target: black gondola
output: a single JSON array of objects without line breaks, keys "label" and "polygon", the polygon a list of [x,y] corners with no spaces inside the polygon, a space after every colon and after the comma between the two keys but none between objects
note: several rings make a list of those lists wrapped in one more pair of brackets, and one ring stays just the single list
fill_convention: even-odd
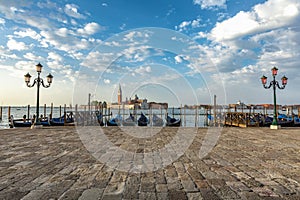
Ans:
[{"label": "black gondola", "polygon": [[134,116],[130,113],[130,116],[123,121],[123,126],[135,126],[136,122],[135,124]]},{"label": "black gondola", "polygon": [[167,116],[167,119],[166,126],[173,127],[179,127],[181,124],[181,119],[172,118],[169,116]]},{"label": "black gondola", "polygon": [[[72,112],[68,115],[67,113],[66,117],[64,115],[60,117],[56,118],[54,118],[50,119],[50,125],[53,126],[57,126],[74,125],[74,121],[73,114]],[[66,122],[65,120],[66,119]]]},{"label": "black gondola", "polygon": [[138,120],[138,126],[147,126],[149,122],[148,118],[142,113],[141,114],[141,115],[139,119]]},{"label": "black gondola", "polygon": [[97,110],[96,114],[97,120],[100,126],[104,126],[105,125],[103,121],[103,116],[101,112],[99,113]]}]

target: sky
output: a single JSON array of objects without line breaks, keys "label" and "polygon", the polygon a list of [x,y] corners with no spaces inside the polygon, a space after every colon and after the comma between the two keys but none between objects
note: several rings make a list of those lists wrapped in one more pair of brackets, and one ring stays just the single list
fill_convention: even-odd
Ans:
[{"label": "sky", "polygon": [[272,79],[271,68],[275,65],[279,70],[276,78],[280,84],[282,75],[288,76],[288,84],[284,90],[277,89],[277,104],[299,104],[300,94],[298,89],[300,71],[300,0],[254,0],[250,1],[232,0],[166,0],[162,1],[130,0],[92,0],[88,1],[76,0],[44,1],[0,0],[0,105],[35,105],[37,87],[29,88],[24,81],[24,76],[28,71],[32,76],[31,84],[37,76],[34,66],[40,62],[43,66],[41,76],[46,82],[46,76],[50,73],[54,76],[52,86],[40,89],[40,104],[87,104],[89,92],[93,100],[112,102],[116,102],[118,87],[122,86],[123,98],[134,98],[135,94],[150,101],[167,102],[172,106],[202,104],[213,104],[213,95],[216,95],[218,104],[235,103],[239,100],[247,104],[273,103],[273,89],[265,90],[259,78],[263,75],[268,76],[268,83]]}]

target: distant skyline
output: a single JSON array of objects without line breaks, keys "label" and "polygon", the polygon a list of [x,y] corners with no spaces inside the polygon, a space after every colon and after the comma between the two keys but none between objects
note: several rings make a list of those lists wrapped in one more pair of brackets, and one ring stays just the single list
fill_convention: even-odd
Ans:
[{"label": "distant skyline", "polygon": [[171,106],[213,103],[213,94],[217,95],[218,104],[235,103],[240,100],[247,104],[273,103],[273,94],[271,89],[267,90],[262,87],[260,79],[262,75],[268,76],[268,83],[271,79],[271,67],[278,66],[278,82],[284,74],[288,77],[288,84],[284,90],[277,90],[277,104],[300,104],[300,95],[298,87],[300,83],[300,0],[256,0],[248,1],[226,0],[178,0],[152,1],[136,0],[120,1],[97,0],[85,1],[75,0],[53,1],[27,1],[12,0],[0,2],[0,105],[36,105],[36,87],[28,88],[24,81],[24,75],[28,72],[32,75],[32,79],[36,77],[35,66],[39,62],[44,66],[40,77],[45,78],[50,72],[54,77],[50,88],[41,88],[40,104],[87,104],[88,94],[92,93],[92,100],[116,102],[119,83],[122,87],[123,97],[132,97],[136,94],[151,101],[168,102]]}]

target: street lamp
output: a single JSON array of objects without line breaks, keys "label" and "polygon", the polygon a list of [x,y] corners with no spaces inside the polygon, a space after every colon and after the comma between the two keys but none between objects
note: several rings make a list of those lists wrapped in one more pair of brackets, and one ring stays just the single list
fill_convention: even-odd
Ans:
[{"label": "street lamp", "polygon": [[276,74],[277,76],[278,69],[275,67],[272,68],[272,73],[273,79],[270,83],[269,86],[266,86],[267,81],[267,77],[263,75],[261,78],[261,82],[262,82],[264,88],[267,89],[271,88],[273,86],[274,105],[274,110],[273,121],[271,127],[271,129],[277,129],[281,126],[278,126],[277,115],[276,94],[276,87],[278,87],[280,89],[284,89],[287,83],[288,78],[285,76],[284,76],[281,78],[282,82],[282,86],[279,85],[278,81],[275,80]]},{"label": "street lamp", "polygon": [[41,85],[45,88],[51,87],[50,86],[52,82],[53,76],[49,73],[50,74],[46,77],[47,79],[48,85],[45,85],[43,80],[44,79],[40,78],[40,74],[42,71],[42,67],[43,67],[39,62],[36,66],[36,70],[38,74],[38,77],[34,79],[34,80],[33,84],[30,84],[30,80],[31,76],[28,72],[26,75],[24,75],[26,85],[29,87],[34,87],[35,84],[37,84],[37,96],[36,113],[36,118],[35,125],[41,125],[39,115],[39,90]]}]

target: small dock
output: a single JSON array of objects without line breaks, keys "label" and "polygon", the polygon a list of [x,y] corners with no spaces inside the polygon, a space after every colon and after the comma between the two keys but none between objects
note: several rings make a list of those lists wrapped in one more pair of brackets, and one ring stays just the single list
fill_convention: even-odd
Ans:
[{"label": "small dock", "polygon": [[247,127],[258,127],[260,126],[260,122],[258,117],[259,115],[259,113],[253,113],[235,112],[226,112],[225,115],[223,124],[225,125],[223,126],[230,126],[246,128]]}]

